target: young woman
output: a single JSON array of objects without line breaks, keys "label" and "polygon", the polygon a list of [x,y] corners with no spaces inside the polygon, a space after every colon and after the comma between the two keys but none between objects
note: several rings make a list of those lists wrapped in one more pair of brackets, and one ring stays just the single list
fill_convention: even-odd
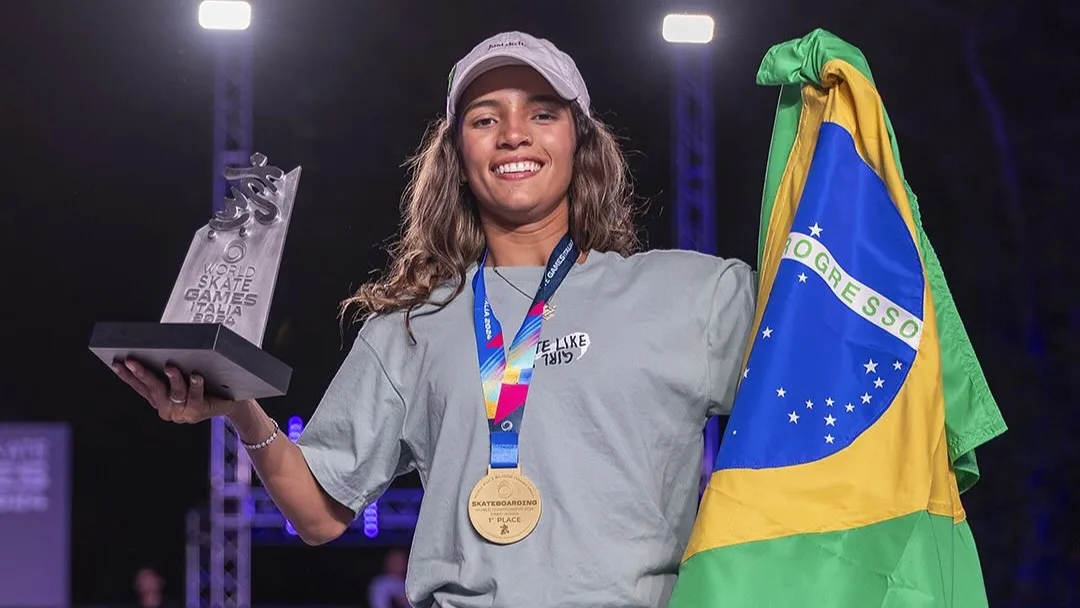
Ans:
[{"label": "young woman", "polygon": [[691,252],[657,251],[637,254],[627,167],[614,137],[591,115],[588,91],[572,59],[546,41],[513,31],[485,40],[455,66],[450,79],[446,115],[427,136],[415,161],[405,197],[405,226],[387,274],[345,302],[369,313],[362,330],[298,443],[289,442],[255,401],[228,402],[205,396],[200,376],[169,368],[167,384],[130,361],[116,371],[170,422],[192,422],[226,415],[247,446],[254,466],[278,506],[309,544],[330,542],[401,473],[418,470],[426,490],[411,550],[407,593],[416,606],[658,607],[666,604],[695,515],[705,418],[730,409],[754,310],[754,280],[748,265]]}]

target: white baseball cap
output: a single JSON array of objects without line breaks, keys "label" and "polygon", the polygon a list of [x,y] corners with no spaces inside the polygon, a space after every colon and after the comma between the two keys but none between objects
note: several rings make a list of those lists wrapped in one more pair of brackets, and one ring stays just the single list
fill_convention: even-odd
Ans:
[{"label": "white baseball cap", "polygon": [[462,59],[458,61],[450,72],[446,110],[448,120],[454,120],[458,102],[465,89],[481,75],[495,68],[513,65],[523,65],[531,67],[544,77],[564,100],[577,103],[586,115],[590,115],[590,100],[586,85],[572,58],[548,41],[520,32],[503,32],[480,43]]}]

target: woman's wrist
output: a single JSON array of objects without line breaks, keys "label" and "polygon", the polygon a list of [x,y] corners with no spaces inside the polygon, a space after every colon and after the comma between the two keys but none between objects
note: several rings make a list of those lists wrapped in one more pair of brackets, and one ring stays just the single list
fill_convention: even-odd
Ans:
[{"label": "woman's wrist", "polygon": [[256,444],[268,438],[274,431],[274,423],[255,400],[248,400],[237,401],[226,417],[237,433],[241,441],[247,444]]}]

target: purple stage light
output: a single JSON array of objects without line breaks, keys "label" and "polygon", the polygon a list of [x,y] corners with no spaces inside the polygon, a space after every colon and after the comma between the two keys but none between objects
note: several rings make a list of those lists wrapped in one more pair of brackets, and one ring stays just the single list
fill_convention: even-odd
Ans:
[{"label": "purple stage light", "polygon": [[364,509],[363,514],[363,529],[364,533],[367,538],[374,538],[378,536],[379,532],[378,507],[376,501]]}]

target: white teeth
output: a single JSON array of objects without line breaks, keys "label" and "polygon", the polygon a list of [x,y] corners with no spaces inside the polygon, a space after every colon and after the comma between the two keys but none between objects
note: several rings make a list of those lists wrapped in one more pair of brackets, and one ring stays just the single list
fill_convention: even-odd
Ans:
[{"label": "white teeth", "polygon": [[494,171],[498,174],[534,172],[538,171],[542,166],[538,163],[530,161],[518,162],[504,164],[496,167]]}]

